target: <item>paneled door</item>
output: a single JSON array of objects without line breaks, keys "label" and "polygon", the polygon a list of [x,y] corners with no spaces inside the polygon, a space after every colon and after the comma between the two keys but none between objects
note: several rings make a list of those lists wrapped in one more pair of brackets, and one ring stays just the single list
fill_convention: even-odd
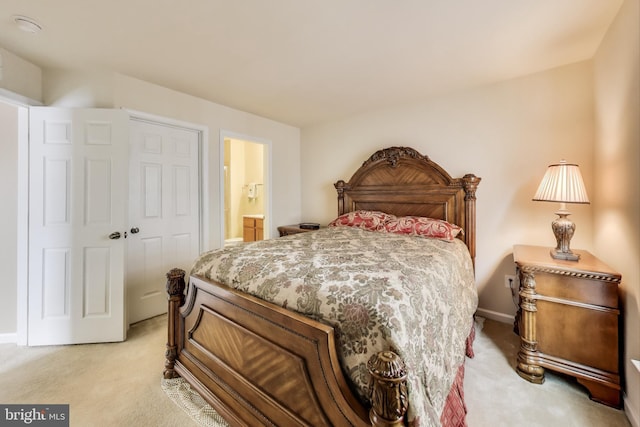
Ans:
[{"label": "paneled door", "polygon": [[121,341],[125,339],[124,296],[124,261],[125,245],[124,234],[127,221],[128,155],[128,115],[124,110],[76,109],[30,108],[29,210],[28,345],[42,345]]},{"label": "paneled door", "polygon": [[130,127],[130,146],[129,233],[128,240],[127,284],[128,322],[133,323],[167,312],[166,284],[166,272],[170,269],[176,267],[189,271],[200,250],[199,132],[192,129],[131,118]]}]

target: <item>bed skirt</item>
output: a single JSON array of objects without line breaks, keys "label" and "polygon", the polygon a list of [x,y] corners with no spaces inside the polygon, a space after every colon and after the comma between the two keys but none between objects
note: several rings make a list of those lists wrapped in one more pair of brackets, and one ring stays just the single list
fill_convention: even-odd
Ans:
[{"label": "bed skirt", "polygon": [[[464,398],[464,364],[459,366],[454,382],[448,395],[440,419],[442,427],[467,427],[466,420],[467,409]],[[475,339],[475,321],[469,335],[466,341],[466,356],[470,358],[474,358],[473,343]]]}]

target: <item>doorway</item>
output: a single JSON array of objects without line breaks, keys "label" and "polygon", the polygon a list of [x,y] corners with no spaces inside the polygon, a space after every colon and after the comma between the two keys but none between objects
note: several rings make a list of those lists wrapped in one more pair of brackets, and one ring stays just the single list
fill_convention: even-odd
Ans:
[{"label": "doorway", "polygon": [[[221,169],[223,173],[222,179],[223,217],[222,246],[229,246],[248,241],[265,239],[269,238],[269,195],[269,161],[270,143],[247,137],[222,133],[221,140],[223,165]],[[252,238],[247,238],[247,223],[251,223],[261,230]]]}]

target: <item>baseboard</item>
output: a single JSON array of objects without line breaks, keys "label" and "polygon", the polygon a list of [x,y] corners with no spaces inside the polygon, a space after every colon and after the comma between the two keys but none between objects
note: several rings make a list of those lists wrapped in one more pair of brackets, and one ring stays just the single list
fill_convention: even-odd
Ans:
[{"label": "baseboard", "polygon": [[632,404],[630,399],[628,399],[626,393],[623,396],[624,406],[624,410],[627,417],[632,427],[640,427],[640,418],[638,414],[639,408],[635,408]]},{"label": "baseboard", "polygon": [[0,344],[5,344],[10,343],[14,344],[17,343],[17,334],[15,333],[3,333],[5,334],[0,334]]},{"label": "baseboard", "polygon": [[514,320],[514,315],[510,315],[486,309],[479,308],[476,310],[476,314],[482,317],[493,320],[503,323],[513,324]]}]

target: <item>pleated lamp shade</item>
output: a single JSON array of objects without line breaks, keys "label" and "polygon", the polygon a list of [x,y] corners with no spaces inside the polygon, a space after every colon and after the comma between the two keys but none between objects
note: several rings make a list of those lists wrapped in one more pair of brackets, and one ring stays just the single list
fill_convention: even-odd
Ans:
[{"label": "pleated lamp shade", "polygon": [[564,159],[560,163],[549,165],[547,170],[538,189],[533,198],[534,201],[543,201],[567,203],[571,203],[590,204],[583,180],[578,165],[574,164],[568,164]]}]

